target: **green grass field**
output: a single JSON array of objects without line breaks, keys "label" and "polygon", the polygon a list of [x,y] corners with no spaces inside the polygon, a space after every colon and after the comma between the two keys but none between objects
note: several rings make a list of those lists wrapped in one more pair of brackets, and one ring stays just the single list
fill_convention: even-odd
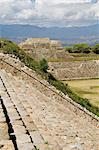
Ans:
[{"label": "green grass field", "polygon": [[84,98],[85,98],[89,99],[90,103],[92,103],[94,106],[98,106],[99,108],[99,79],[91,79],[89,80],[78,80],[68,81],[64,81],[65,83],[69,83],[68,84],[72,90],[78,94],[80,96]]}]

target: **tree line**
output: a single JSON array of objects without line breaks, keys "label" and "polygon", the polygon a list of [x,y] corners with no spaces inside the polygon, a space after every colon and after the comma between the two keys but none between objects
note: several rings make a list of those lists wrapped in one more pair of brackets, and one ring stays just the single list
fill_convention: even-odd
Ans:
[{"label": "tree line", "polygon": [[70,53],[87,53],[85,54],[92,53],[99,54],[99,44],[93,45],[95,46],[90,46],[89,44],[85,43],[81,43],[79,44],[75,44],[72,46],[65,47],[65,50],[69,52]]}]

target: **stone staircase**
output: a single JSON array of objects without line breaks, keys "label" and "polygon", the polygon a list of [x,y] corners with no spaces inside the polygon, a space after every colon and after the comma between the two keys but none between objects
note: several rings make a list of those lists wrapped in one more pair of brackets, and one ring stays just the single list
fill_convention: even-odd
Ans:
[{"label": "stone staircase", "polygon": [[[11,141],[9,136],[8,133],[8,127],[6,121],[6,120],[2,106],[1,97],[0,99],[0,149],[3,150],[10,150],[8,149],[13,150],[14,149],[12,141]],[[1,92],[1,87],[0,90]]]},{"label": "stone staircase", "polygon": [[[6,72],[3,68],[0,71],[0,94],[2,98],[5,107],[9,116],[11,125],[12,125],[13,131],[10,135],[14,135],[16,144],[17,144],[17,149],[22,150],[38,150],[36,149],[43,150],[98,150],[99,148],[99,128],[97,124],[92,123],[88,120],[86,116],[79,115],[69,107],[67,106],[67,102],[59,101],[57,100],[56,95],[53,95],[53,97],[51,97],[42,91],[44,89],[39,89],[34,86],[30,83],[18,78],[19,77],[14,76],[10,73]],[[12,149],[11,150],[15,149],[15,144],[14,147],[6,132],[7,140],[11,148],[8,148],[9,150]],[[3,114],[3,109],[4,108],[0,107],[0,114]],[[0,117],[0,123],[2,123],[1,116]],[[6,126],[7,128],[7,124],[5,122]],[[5,138],[5,136],[2,137]],[[4,116],[3,119],[5,118]]]},{"label": "stone staircase", "polygon": [[[17,148],[15,146],[15,149],[24,150],[36,150],[40,149],[41,150],[45,150],[43,149],[49,150],[48,145],[45,144],[45,142],[33,120],[30,114],[31,106],[30,108],[28,102],[23,99],[21,101],[18,96],[18,95],[15,90],[13,86],[14,82],[17,82],[16,80],[14,81],[12,80],[14,79],[12,75],[11,77],[11,74],[7,74],[3,69],[2,71],[0,71],[1,80],[0,81],[0,94],[3,100],[5,106],[7,110],[8,115],[10,119],[10,124],[11,122],[13,129],[13,133],[12,131],[11,135],[15,135],[16,140]],[[21,83],[22,82],[17,83],[20,85]],[[16,88],[17,90],[17,85]],[[21,94],[20,92],[19,95]]]}]

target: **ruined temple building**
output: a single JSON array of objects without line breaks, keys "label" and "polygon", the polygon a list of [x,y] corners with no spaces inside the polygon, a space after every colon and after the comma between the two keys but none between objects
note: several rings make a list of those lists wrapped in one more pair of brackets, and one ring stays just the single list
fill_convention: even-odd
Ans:
[{"label": "ruined temple building", "polygon": [[43,49],[41,48],[50,49],[63,49],[62,44],[60,41],[56,40],[51,40],[48,38],[28,38],[27,40],[19,44],[19,46],[25,50],[31,50],[40,48]]},{"label": "ruined temple building", "polygon": [[56,59],[61,57],[62,58],[66,58],[67,56],[66,52],[65,52],[63,47],[62,46],[62,45],[61,41],[55,40],[51,40],[48,38],[28,38],[28,39],[19,44],[19,47],[23,49],[24,51],[28,53],[32,56],[33,56],[33,58],[39,59],[44,58],[48,59],[52,58],[56,58]]}]

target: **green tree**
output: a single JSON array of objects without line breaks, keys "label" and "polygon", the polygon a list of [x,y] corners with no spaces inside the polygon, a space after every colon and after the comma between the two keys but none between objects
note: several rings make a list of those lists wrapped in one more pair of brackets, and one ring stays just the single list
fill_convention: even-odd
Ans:
[{"label": "green tree", "polygon": [[92,51],[97,54],[99,54],[99,44],[96,44],[96,45],[92,47]]},{"label": "green tree", "polygon": [[91,49],[89,45],[85,43],[80,43],[82,44],[75,44],[73,47],[73,52],[76,53],[90,53],[91,51]]},{"label": "green tree", "polygon": [[67,46],[69,47],[65,47],[65,51],[68,51],[69,53],[73,53],[73,49],[72,46]]},{"label": "green tree", "polygon": [[44,57],[41,61],[40,59],[40,70],[41,70],[45,72],[47,72],[48,67],[48,63]]}]

